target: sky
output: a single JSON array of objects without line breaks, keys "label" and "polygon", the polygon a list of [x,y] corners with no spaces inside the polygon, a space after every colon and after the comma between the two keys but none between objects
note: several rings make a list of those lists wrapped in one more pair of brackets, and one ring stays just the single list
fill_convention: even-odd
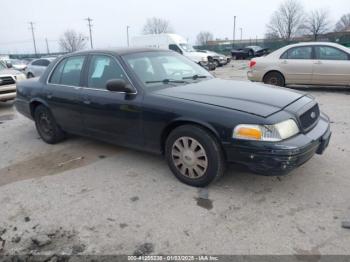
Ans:
[{"label": "sky", "polygon": [[[232,38],[234,16],[236,15],[236,40],[240,35],[239,27],[243,29],[243,39],[256,38],[262,38],[265,33],[267,24],[273,11],[277,9],[282,0],[215,0],[179,0],[173,1],[159,0],[38,0],[1,0],[0,9],[0,54],[15,53],[30,53],[34,51],[29,22],[34,22],[35,34],[38,52],[46,52],[45,38],[48,40],[50,52],[59,51],[58,40],[65,30],[72,29],[82,33],[88,37],[89,33],[86,18],[90,16],[93,20],[93,40],[95,48],[109,48],[126,46],[126,27],[130,26],[130,37],[141,34],[147,18],[154,17],[164,18],[170,22],[176,33],[188,39],[191,44],[195,44],[197,34],[201,31],[211,31],[215,38]],[[335,23],[343,14],[350,12],[350,0],[299,0],[306,11],[322,8],[329,11],[331,21]]]}]

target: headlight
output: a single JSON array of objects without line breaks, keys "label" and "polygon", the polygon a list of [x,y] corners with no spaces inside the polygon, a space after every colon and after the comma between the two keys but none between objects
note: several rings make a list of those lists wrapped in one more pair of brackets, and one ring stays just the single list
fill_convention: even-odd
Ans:
[{"label": "headlight", "polygon": [[201,60],[203,62],[207,62],[208,60],[208,58],[206,57],[202,57]]},{"label": "headlight", "polygon": [[15,79],[18,81],[25,80],[26,79],[26,75],[24,74],[17,74],[16,76],[15,74]]},{"label": "headlight", "polygon": [[236,126],[233,132],[233,138],[240,139],[250,140],[271,141],[280,141],[286,139],[295,135],[299,133],[299,129],[296,123],[293,119],[291,119],[272,125],[252,125],[244,124]]}]

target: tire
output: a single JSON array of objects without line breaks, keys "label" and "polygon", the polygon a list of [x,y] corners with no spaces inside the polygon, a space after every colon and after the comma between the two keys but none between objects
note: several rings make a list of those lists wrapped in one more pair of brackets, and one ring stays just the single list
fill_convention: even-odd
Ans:
[{"label": "tire", "polygon": [[166,140],[165,147],[165,155],[170,169],[177,178],[182,182],[188,185],[196,187],[204,187],[208,185],[212,182],[218,179],[223,175],[225,168],[225,163],[222,150],[216,138],[204,129],[195,125],[185,125],[177,128],[170,133]]},{"label": "tire", "polygon": [[58,126],[53,116],[48,108],[42,105],[38,105],[35,109],[34,114],[34,118],[37,131],[40,136],[46,143],[51,144],[55,144],[61,141],[65,138],[65,134],[63,130]]},{"label": "tire", "polygon": [[264,77],[263,82],[266,84],[278,86],[283,87],[285,86],[285,80],[282,74],[278,72],[270,72]]},{"label": "tire", "polygon": [[34,75],[30,72],[28,73],[27,74],[27,78],[29,79],[30,78],[34,78]]},{"label": "tire", "polygon": [[217,68],[218,66],[219,68],[220,64],[218,60],[214,60],[214,63]]}]

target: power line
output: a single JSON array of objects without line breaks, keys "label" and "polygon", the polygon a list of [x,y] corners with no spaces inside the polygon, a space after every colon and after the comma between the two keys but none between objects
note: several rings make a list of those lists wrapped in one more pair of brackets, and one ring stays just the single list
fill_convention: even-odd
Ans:
[{"label": "power line", "polygon": [[92,28],[91,30],[92,26],[92,24],[93,18],[92,20],[89,16],[88,18],[84,19],[88,21],[88,24],[90,36],[90,43],[91,49],[93,49],[93,45],[92,34]]},{"label": "power line", "polygon": [[37,54],[36,42],[35,41],[34,27],[34,23],[33,22],[29,22],[30,26],[30,27],[32,34],[33,41],[35,54]]}]

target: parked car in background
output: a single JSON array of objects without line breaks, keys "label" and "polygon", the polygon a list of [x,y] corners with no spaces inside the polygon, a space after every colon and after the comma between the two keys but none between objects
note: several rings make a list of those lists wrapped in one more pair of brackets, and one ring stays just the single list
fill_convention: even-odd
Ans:
[{"label": "parked car in background", "polygon": [[24,74],[18,70],[10,69],[7,66],[4,62],[0,61],[0,102],[5,102],[9,100],[13,100],[16,96],[16,85],[15,85],[17,81],[23,80],[26,78]]},{"label": "parked car in background", "polygon": [[326,42],[306,42],[286,46],[264,57],[259,58],[255,58],[250,61],[250,69],[248,72],[248,77],[251,81],[262,82],[273,85],[281,86],[297,84],[298,85],[316,85],[339,86],[350,86],[350,49],[339,44]]},{"label": "parked car in background", "polygon": [[199,52],[203,52],[211,56],[217,68],[218,67],[228,64],[229,62],[230,64],[231,58],[225,55],[217,53],[217,52],[206,50],[198,50]]},{"label": "parked car in background", "polygon": [[39,58],[41,59],[36,59],[30,62],[27,66],[25,73],[27,77],[27,78],[40,77],[44,72],[51,62],[57,58]]},{"label": "parked car in background", "polygon": [[15,59],[9,59],[4,61],[6,62],[8,68],[12,68],[16,70],[23,71],[25,70],[27,66],[27,62],[23,60]]},{"label": "parked car in background", "polygon": [[21,81],[17,86],[16,108],[19,112],[34,120],[39,134],[43,141],[52,144],[62,141],[66,133],[70,133],[92,137],[120,145],[165,155],[170,169],[180,181],[193,186],[203,187],[222,176],[227,162],[246,164],[251,170],[267,175],[285,174],[309,160],[315,154],[322,154],[328,145],[331,134],[328,116],[322,114],[314,98],[304,93],[249,82],[226,80],[215,78],[206,70],[187,58],[172,51],[142,48],[144,49],[95,50],[78,52],[61,57],[51,64],[40,79]]},{"label": "parked car in background", "polygon": [[266,55],[270,52],[269,51],[267,48],[263,48],[259,46],[247,46],[247,47],[236,49],[231,50],[231,55],[233,60],[242,59],[246,59],[254,57],[258,57]]},{"label": "parked car in background", "polygon": [[215,64],[211,56],[204,53],[196,51],[187,41],[186,39],[179,35],[175,34],[155,34],[151,35],[134,36],[131,40],[131,47],[145,47],[152,48],[169,49],[181,54],[187,57],[196,63],[209,70],[215,70]]}]

